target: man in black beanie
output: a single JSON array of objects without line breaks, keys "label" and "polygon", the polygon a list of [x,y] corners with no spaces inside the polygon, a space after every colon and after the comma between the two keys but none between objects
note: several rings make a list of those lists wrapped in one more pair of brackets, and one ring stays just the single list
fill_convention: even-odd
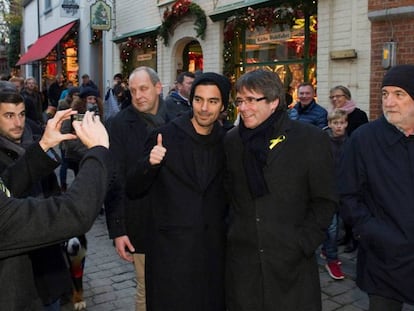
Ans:
[{"label": "man in black beanie", "polygon": [[402,310],[404,302],[414,305],[414,205],[414,74],[414,65],[399,65],[392,68],[385,74],[382,85],[382,104],[383,116],[376,120],[360,127],[353,133],[345,150],[341,174],[341,184],[340,191],[342,203],[340,212],[345,221],[352,224],[355,237],[360,241],[357,265],[357,285],[369,295],[370,310]]},{"label": "man in black beanie", "polygon": [[226,205],[223,186],[224,167],[223,130],[217,120],[221,112],[227,108],[231,86],[228,78],[216,73],[204,73],[194,80],[189,98],[193,108],[191,112],[176,118],[165,126],[157,129],[147,142],[148,156],[140,168],[128,176],[127,191],[130,196],[139,195],[138,190],[149,191],[151,210],[149,221],[148,246],[146,258],[147,311],[177,310],[184,311],[205,310],[224,311],[224,256]]}]

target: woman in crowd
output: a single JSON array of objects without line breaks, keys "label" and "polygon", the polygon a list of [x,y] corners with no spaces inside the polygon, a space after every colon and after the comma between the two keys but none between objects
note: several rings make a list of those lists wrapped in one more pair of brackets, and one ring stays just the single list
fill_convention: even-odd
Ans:
[{"label": "woman in crowd", "polygon": [[330,98],[332,106],[332,110],[335,109],[340,109],[346,111],[347,115],[348,125],[347,130],[348,136],[357,128],[361,125],[368,122],[368,118],[366,113],[360,109],[356,107],[356,102],[352,99],[350,90],[347,87],[340,85],[333,87],[330,91]]}]

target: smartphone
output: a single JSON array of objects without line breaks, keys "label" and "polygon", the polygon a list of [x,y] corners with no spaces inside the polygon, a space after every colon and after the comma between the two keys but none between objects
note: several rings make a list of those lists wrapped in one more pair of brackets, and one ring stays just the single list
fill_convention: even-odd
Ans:
[{"label": "smartphone", "polygon": [[72,125],[72,122],[75,121],[82,121],[85,115],[86,114],[82,114],[78,113],[78,114],[71,115],[71,132],[74,133],[75,131]]}]

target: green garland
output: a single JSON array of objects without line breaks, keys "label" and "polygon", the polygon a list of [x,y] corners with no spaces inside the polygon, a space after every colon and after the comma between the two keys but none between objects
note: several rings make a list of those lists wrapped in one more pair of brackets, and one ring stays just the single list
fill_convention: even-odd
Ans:
[{"label": "green garland", "polygon": [[197,36],[204,40],[207,23],[207,18],[205,13],[201,7],[197,4],[193,3],[189,0],[178,0],[172,6],[171,10],[167,7],[164,13],[163,17],[163,21],[161,25],[158,30],[158,34],[162,39],[165,46],[168,46],[169,40],[170,35],[173,35],[175,27],[180,21],[184,16],[192,15],[196,17],[196,19],[194,23]]}]

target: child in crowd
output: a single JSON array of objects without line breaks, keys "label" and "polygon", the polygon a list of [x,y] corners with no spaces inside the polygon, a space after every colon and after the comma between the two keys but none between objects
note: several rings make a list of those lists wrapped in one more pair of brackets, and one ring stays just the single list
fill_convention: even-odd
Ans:
[{"label": "child in crowd", "polygon": [[[326,129],[331,139],[331,146],[335,164],[336,180],[338,180],[339,168],[339,163],[342,156],[347,136],[346,129],[348,124],[346,111],[338,109],[335,109],[328,114],[328,126]],[[327,237],[322,246],[321,257],[326,260],[325,268],[331,277],[336,280],[344,279],[344,275],[341,269],[341,263],[338,259],[337,237],[338,235],[338,213],[335,213],[331,223],[327,230]]]}]

